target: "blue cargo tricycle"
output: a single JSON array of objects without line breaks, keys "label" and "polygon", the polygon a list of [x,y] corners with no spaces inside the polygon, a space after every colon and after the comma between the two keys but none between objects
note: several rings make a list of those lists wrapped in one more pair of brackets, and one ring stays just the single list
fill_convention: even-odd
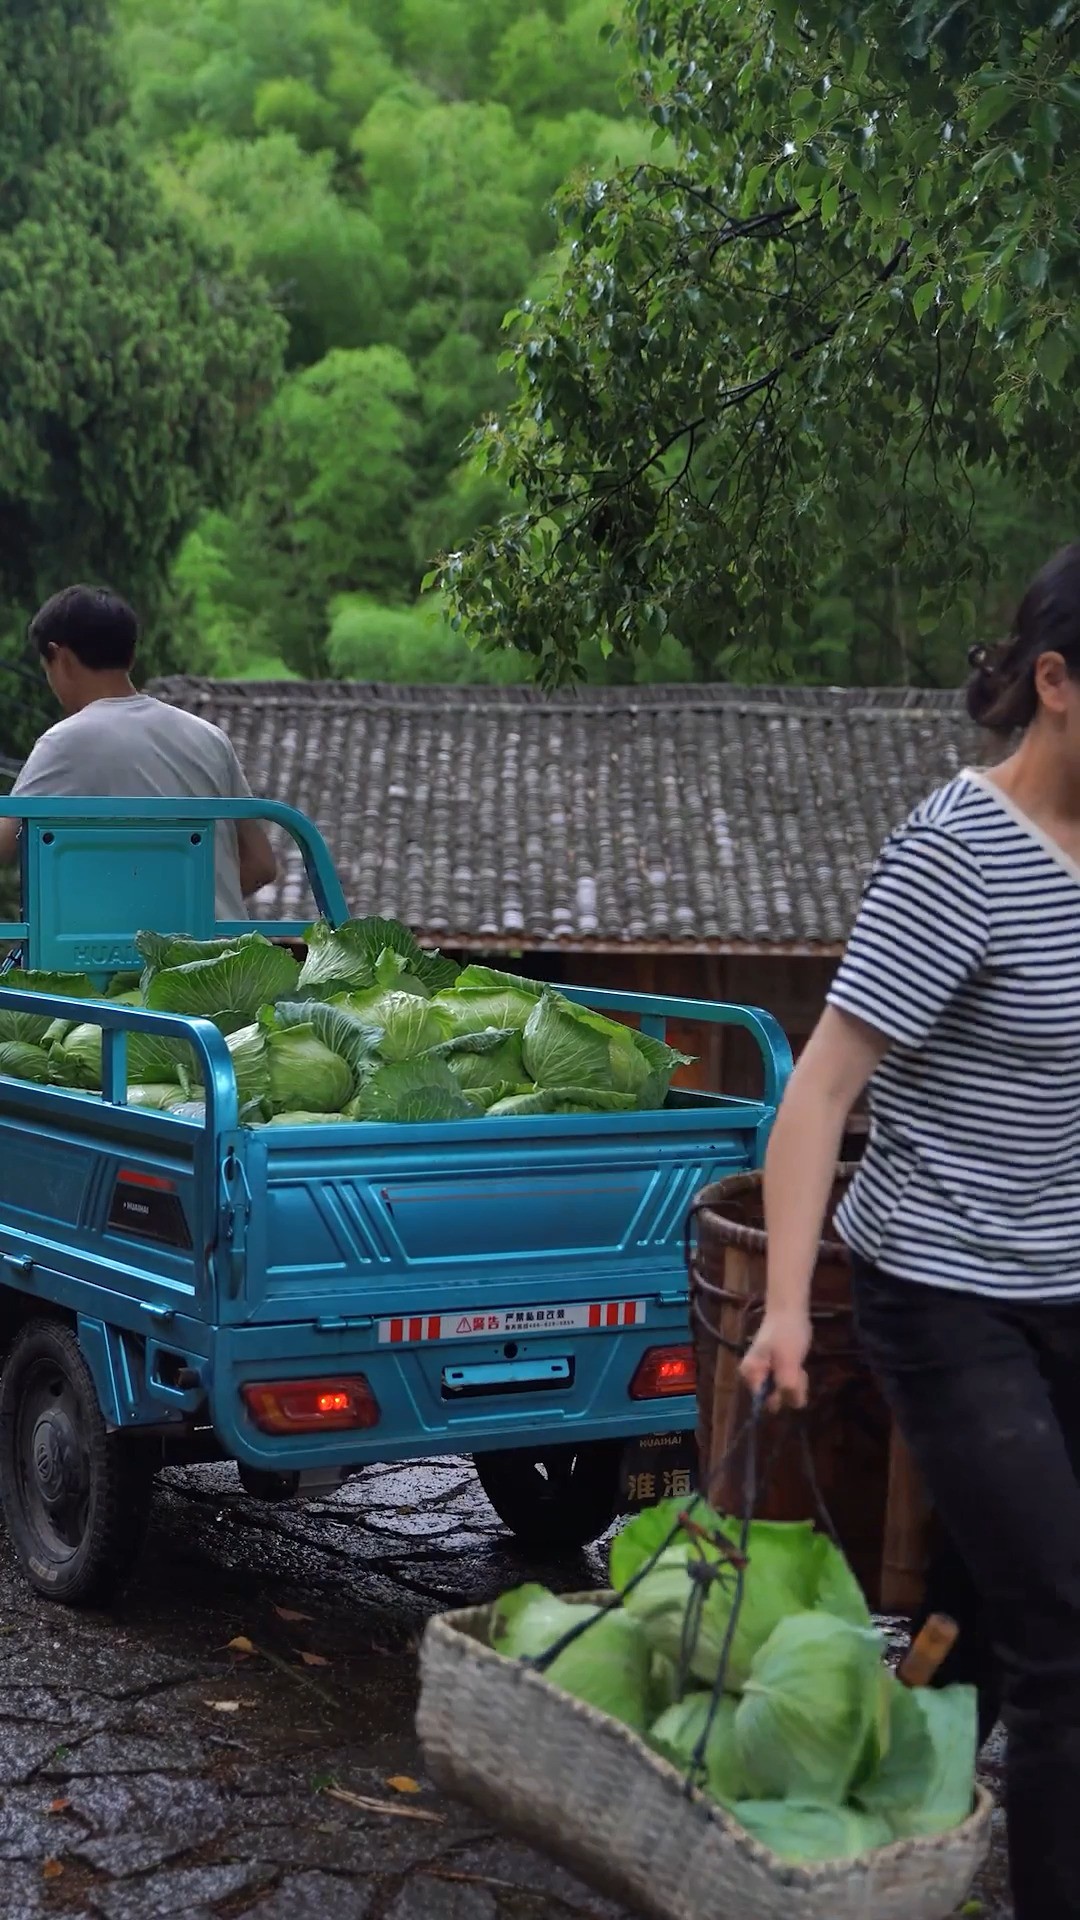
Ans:
[{"label": "blue cargo tricycle", "polygon": [[[728,1173],[759,1166],[792,1057],[771,1016],[746,1007],[570,989],[578,1003],[633,1019],[662,1038],[666,1020],[739,1025],[755,1036],[765,1064],[761,1101],[674,1090],[661,1112],[480,1117],[454,1122],[253,1127],[241,1123],[230,1052],[214,1023],[104,1000],[91,1003],[103,1032],[102,1093],[0,1078],[0,1497],[14,1549],[37,1591],[68,1603],[101,1603],[131,1570],[141,1543],[157,1470],[170,1463],[232,1458],[249,1493],[273,1500],[324,1492],[370,1464],[469,1453],[497,1514],[531,1549],[574,1549],[600,1536],[622,1510],[689,1487],[693,1471],[694,1384],[683,1257],[683,1225],[694,1192]],[[142,928],[206,938],[251,930],[214,918],[215,823],[260,816],[296,841],[321,915],[338,925],[348,913],[327,849],[314,825],[292,809],[266,801],[58,800],[3,801],[0,812],[21,818],[22,920],[0,926],[10,951],[0,1007],[86,1021],[89,1003],[19,990],[19,966],[88,973],[96,985],[140,963],[133,937]],[[149,1111],[127,1104],[126,1037],[145,1032],[189,1043],[206,1093],[204,1118]],[[302,938],[303,922],[257,923],[270,937]]]}]

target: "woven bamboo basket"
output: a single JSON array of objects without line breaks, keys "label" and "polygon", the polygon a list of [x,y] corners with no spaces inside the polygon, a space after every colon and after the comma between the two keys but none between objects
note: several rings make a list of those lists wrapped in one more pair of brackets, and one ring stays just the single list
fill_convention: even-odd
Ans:
[{"label": "woven bamboo basket", "polygon": [[[885,1614],[910,1615],[920,1606],[933,1537],[933,1517],[913,1462],[854,1340],[850,1254],[834,1232],[831,1220],[856,1167],[839,1165],[815,1270],[812,1294],[813,1348],[810,1363],[812,1390],[807,1429],[815,1486],[809,1481],[800,1449],[786,1443],[790,1422],[785,1415],[774,1425],[771,1454],[755,1510],[759,1518],[777,1520],[818,1519],[822,1503],[872,1606]],[[736,1436],[744,1428],[750,1400],[737,1375],[740,1358],[755,1333],[764,1305],[766,1251],[760,1173],[733,1176],[708,1187],[697,1196],[690,1220],[697,1244],[688,1248],[692,1323],[698,1377],[698,1444],[701,1484],[720,1511],[739,1511],[743,1462]]]},{"label": "woven bamboo basket", "polygon": [[687,1790],[683,1778],[627,1728],[554,1687],[538,1673],[489,1649],[490,1608],[477,1608],[437,1617],[428,1625],[422,1648],[418,1728],[428,1770],[435,1781],[517,1836],[540,1847],[603,1894],[654,1920],[947,1920],[964,1902],[988,1849],[992,1802],[980,1788],[973,1814],[960,1828],[940,1837],[904,1841],[854,1860],[798,1868],[777,1858],[738,1827],[715,1803]]}]

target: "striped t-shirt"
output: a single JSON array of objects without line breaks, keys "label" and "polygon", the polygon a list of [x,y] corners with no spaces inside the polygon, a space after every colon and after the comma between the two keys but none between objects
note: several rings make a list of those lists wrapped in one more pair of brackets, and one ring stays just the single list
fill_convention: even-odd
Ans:
[{"label": "striped t-shirt", "polygon": [[850,1247],[894,1277],[1008,1298],[1080,1298],[1080,869],[982,774],[966,772],[924,802],[887,844],[867,887],[854,931],[829,996],[830,1004],[867,1022],[894,1043],[870,1083],[871,1133],[864,1160],[838,1214],[837,1226]]}]

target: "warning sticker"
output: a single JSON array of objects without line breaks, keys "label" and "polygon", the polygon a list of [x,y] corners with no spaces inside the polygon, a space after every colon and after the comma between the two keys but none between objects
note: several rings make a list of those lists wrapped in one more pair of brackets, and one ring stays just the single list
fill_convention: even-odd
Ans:
[{"label": "warning sticker", "polygon": [[646,1317],[646,1302],[621,1300],[556,1306],[533,1306],[482,1312],[466,1312],[457,1314],[400,1316],[378,1322],[378,1342],[393,1344],[484,1337],[515,1337],[583,1330],[615,1330],[642,1325]]}]

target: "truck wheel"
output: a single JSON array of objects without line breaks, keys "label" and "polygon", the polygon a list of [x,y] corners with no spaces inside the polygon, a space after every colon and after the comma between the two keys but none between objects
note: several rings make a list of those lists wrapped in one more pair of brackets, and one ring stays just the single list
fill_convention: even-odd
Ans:
[{"label": "truck wheel", "polygon": [[151,1461],[130,1437],[108,1432],[99,1408],[93,1379],[73,1330],[59,1321],[35,1320],[23,1326],[10,1349],[0,1374],[0,1498],[11,1539],[28,1581],[43,1596],[72,1605],[104,1605],[131,1571],[142,1545],[153,1489]]},{"label": "truck wheel", "polygon": [[488,1452],[474,1456],[474,1464],[482,1487],[500,1519],[526,1547],[539,1551],[576,1550],[600,1538],[621,1512],[620,1477],[623,1443],[601,1441],[583,1444]]}]

